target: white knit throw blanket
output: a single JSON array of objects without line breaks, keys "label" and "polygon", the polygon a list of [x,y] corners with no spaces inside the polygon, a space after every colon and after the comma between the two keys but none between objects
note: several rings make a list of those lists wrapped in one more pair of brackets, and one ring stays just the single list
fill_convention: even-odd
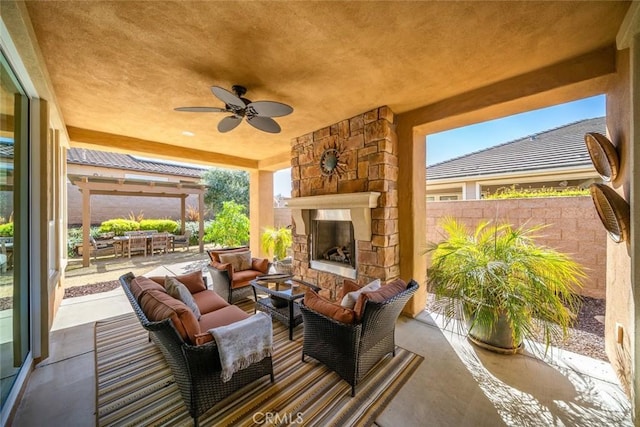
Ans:
[{"label": "white knit throw blanket", "polygon": [[222,368],[221,379],[225,382],[229,381],[234,373],[262,360],[263,358],[271,356],[273,343],[272,324],[271,318],[267,313],[259,312],[246,319],[228,325],[208,330],[213,336],[217,344]]}]

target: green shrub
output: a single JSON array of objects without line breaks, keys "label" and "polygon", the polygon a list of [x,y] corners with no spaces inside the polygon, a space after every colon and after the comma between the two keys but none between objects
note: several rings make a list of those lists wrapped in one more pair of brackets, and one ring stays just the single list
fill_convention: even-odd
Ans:
[{"label": "green shrub", "polygon": [[[190,231],[190,246],[198,245],[199,241],[199,221],[185,221],[185,231]],[[205,220],[203,223],[205,231],[213,225],[213,221],[209,220]],[[180,229],[180,223],[178,220],[178,229]]]},{"label": "green shrub", "polygon": [[172,220],[166,219],[144,219],[139,222],[139,226],[140,230],[156,230],[159,232],[166,232],[174,234],[178,232],[180,228],[178,222]]},{"label": "green shrub", "polygon": [[515,185],[510,187],[504,187],[499,189],[493,194],[487,195],[484,199],[504,199],[527,198],[565,197],[571,197],[586,196],[590,195],[589,189],[582,189],[574,187],[568,187],[563,189],[545,188],[527,188],[529,189],[517,188]]},{"label": "green shrub", "polygon": [[0,225],[0,236],[5,237],[13,237],[14,233],[14,222],[10,222],[5,224]]},{"label": "green shrub", "polygon": [[217,215],[213,223],[205,229],[204,241],[216,244],[225,247],[244,245],[248,243],[250,224],[249,219],[244,213],[246,207],[234,202],[224,202],[222,209]]},{"label": "green shrub", "polygon": [[261,236],[261,246],[263,250],[269,254],[273,253],[273,254],[277,260],[281,260],[287,257],[287,251],[292,245],[293,241],[291,229],[284,227],[277,228],[267,227]]},{"label": "green shrub", "polygon": [[[67,253],[69,257],[73,257],[78,256],[77,247],[82,244],[83,234],[81,226],[76,228],[69,228],[67,232],[68,235],[67,240]],[[95,239],[99,238],[101,233],[99,227],[93,225],[90,229],[90,235]]]},{"label": "green shrub", "polygon": [[108,233],[113,232],[117,236],[123,236],[125,232],[130,231],[135,231],[140,229],[140,226],[138,222],[124,219],[111,219],[101,223],[99,230],[100,233]]}]

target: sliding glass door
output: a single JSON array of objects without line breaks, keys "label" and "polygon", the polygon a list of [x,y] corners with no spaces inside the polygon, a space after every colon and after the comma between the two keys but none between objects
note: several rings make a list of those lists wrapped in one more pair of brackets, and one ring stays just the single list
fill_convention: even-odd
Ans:
[{"label": "sliding glass door", "polygon": [[28,99],[17,78],[0,50],[0,293],[0,409],[4,409],[4,405],[30,349],[29,320],[28,267],[28,220],[29,216],[28,185]]}]

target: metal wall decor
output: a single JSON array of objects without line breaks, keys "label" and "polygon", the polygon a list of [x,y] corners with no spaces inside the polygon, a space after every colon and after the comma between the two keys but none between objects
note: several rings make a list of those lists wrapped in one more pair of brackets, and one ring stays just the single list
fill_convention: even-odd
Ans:
[{"label": "metal wall decor", "polygon": [[584,139],[593,164],[596,170],[603,180],[606,182],[612,181],[616,179],[619,169],[619,158],[615,147],[608,138],[601,134],[596,132],[585,133]]},{"label": "metal wall decor", "polygon": [[591,184],[590,189],[591,195],[598,214],[605,228],[608,232],[610,237],[614,242],[618,243],[629,240],[630,226],[630,206],[614,189],[605,184]]},{"label": "metal wall decor", "polygon": [[345,171],[346,163],[340,161],[344,151],[338,147],[337,143],[327,145],[321,155],[319,164],[322,175],[329,178],[330,182],[334,176],[340,177]]}]

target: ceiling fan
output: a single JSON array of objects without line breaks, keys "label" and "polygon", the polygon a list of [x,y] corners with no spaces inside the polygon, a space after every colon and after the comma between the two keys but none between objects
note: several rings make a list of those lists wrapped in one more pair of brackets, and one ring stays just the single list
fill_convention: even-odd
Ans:
[{"label": "ceiling fan", "polygon": [[232,89],[234,93],[217,86],[211,86],[211,92],[225,104],[225,108],[211,107],[181,107],[175,108],[176,111],[193,112],[218,112],[231,113],[231,115],[224,118],[220,121],[217,127],[219,132],[223,133],[231,131],[239,125],[244,117],[249,124],[256,128],[265,132],[274,133],[279,133],[282,128],[271,118],[285,116],[293,112],[293,108],[288,105],[282,103],[270,101],[259,101],[253,102],[243,97],[247,90],[244,86],[234,85]]}]

